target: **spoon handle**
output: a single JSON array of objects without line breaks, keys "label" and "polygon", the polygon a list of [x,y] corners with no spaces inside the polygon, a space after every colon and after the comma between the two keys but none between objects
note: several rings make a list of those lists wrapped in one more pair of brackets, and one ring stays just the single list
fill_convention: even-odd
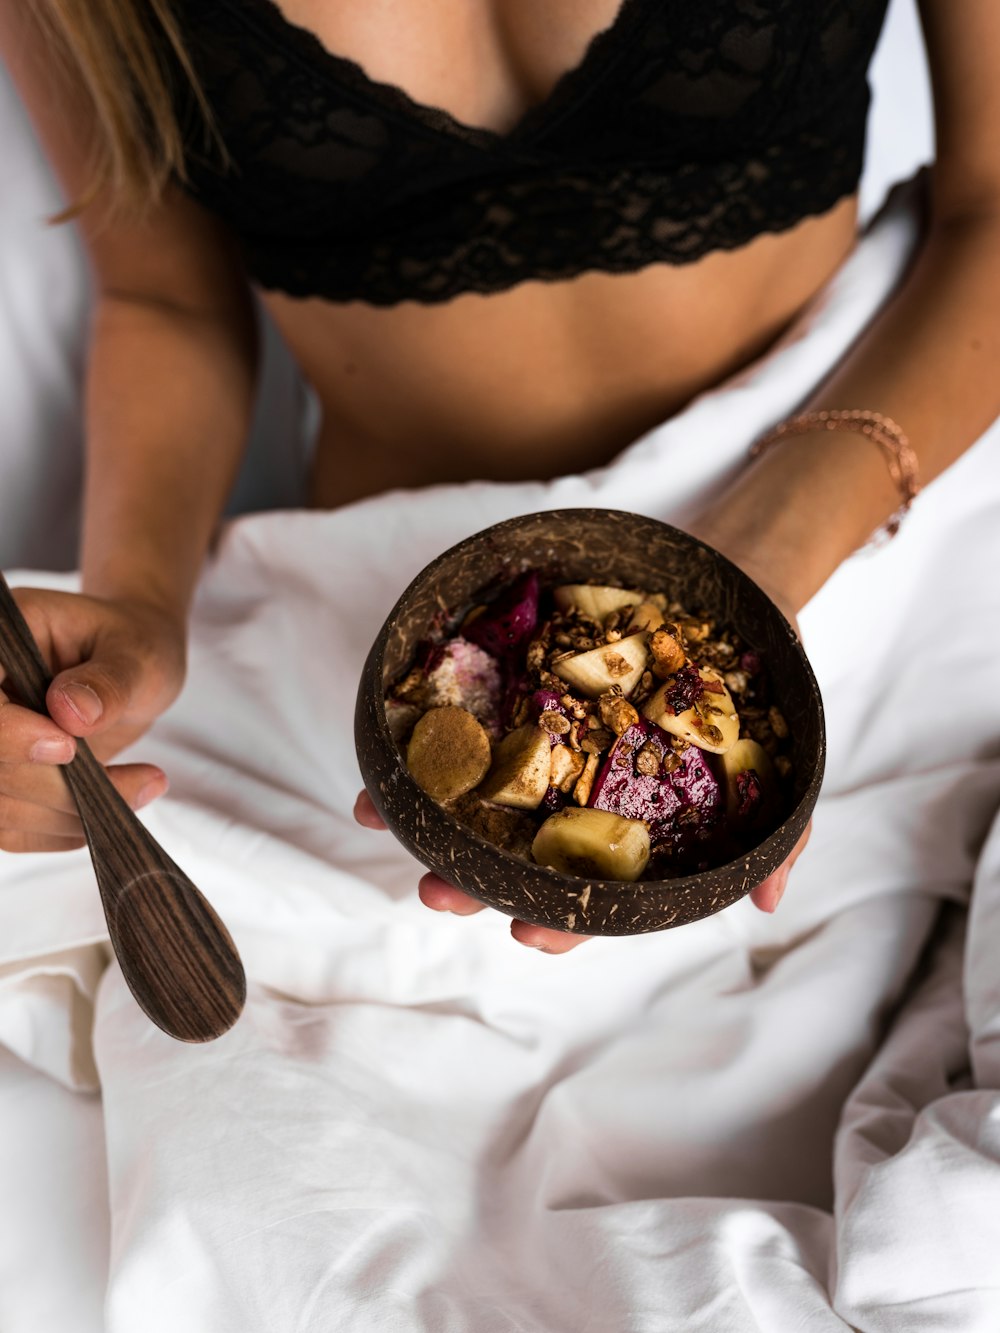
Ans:
[{"label": "spoon handle", "polygon": [[0,573],[0,659],[12,684],[23,703],[37,712],[47,713],[45,698],[50,678],[45,662],[2,573]]},{"label": "spoon handle", "polygon": [[[206,899],[162,849],[121,796],[85,740],[78,738],[75,759],[61,768],[84,827],[112,943],[130,989],[142,1009],[161,1029],[182,1040],[203,1041],[222,1034],[235,1022],[245,1002],[246,984],[241,961],[229,933]],[[48,669],[4,577],[0,572],[0,660],[21,702],[36,711],[47,715],[45,699],[50,680]]]}]

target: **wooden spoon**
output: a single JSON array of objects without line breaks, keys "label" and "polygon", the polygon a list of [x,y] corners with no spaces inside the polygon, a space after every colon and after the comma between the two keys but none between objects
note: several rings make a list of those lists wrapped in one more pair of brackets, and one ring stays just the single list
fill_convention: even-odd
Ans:
[{"label": "wooden spoon", "polygon": [[[121,796],[85,741],[78,738],[76,756],[62,769],[84,827],[112,944],[126,981],[140,1007],[157,1026],[176,1039],[193,1042],[210,1040],[226,1032],[240,1015],[246,999],[246,982],[241,960],[230,935],[205,898],[151,836]],[[0,659],[22,704],[47,715],[45,700],[51,676],[4,578],[0,573]]]}]

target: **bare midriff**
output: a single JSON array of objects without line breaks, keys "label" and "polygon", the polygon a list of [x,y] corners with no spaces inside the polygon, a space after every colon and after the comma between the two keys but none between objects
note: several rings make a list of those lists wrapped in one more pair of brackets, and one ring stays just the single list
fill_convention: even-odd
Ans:
[{"label": "bare midriff", "polygon": [[479,479],[504,481],[547,478],[602,466],[630,442],[763,353],[813,299],[846,257],[855,239],[855,201],[847,199],[823,217],[806,220],[788,233],[760,237],[739,251],[713,254],[690,266],[655,265],[632,275],[589,274],[561,283],[527,282],[496,296],[464,295],[438,307],[406,303],[388,309],[269,295],[266,303],[323,406],[311,477],[310,504],[330,509],[390,488]]},{"label": "bare midriff", "polygon": [[[830,278],[854,243],[856,204],[850,199],[780,235],[763,235],[738,251],[716,253],[681,268],[658,264],[629,275],[590,273],[564,283],[525,282],[499,295],[468,294],[436,307],[407,302],[388,309],[266,295],[266,303],[321,402],[323,413],[311,482],[311,501],[331,508],[389,488],[478,479],[539,479],[601,466],[632,440],[765,351]],[[615,24],[623,0],[381,0],[378,5],[330,5],[321,0],[277,0],[288,21],[311,30],[328,49],[359,63],[371,78],[400,87],[419,102],[442,108],[462,122],[505,133],[548,95],[561,75],[579,65],[594,34]]]}]

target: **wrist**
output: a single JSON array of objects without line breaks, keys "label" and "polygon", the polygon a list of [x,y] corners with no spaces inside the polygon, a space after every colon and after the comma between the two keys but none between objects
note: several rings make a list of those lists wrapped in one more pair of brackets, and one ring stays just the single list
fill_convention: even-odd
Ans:
[{"label": "wrist", "polygon": [[100,601],[110,603],[123,610],[157,622],[166,631],[186,643],[190,597],[182,587],[153,576],[143,577],[134,568],[120,575],[108,570],[90,571],[84,567],[81,590],[85,595]]},{"label": "wrist", "polygon": [[846,558],[865,545],[872,534],[898,506],[898,495],[879,452],[864,435],[820,431],[777,441],[765,454],[750,463],[719,498],[706,507],[690,525],[693,532],[743,568],[787,614],[794,615],[809,601]]}]

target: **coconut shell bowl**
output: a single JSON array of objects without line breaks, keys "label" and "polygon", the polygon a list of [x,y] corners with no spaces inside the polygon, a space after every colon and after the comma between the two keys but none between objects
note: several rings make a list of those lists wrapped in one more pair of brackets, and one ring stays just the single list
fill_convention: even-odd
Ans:
[{"label": "coconut shell bowl", "polygon": [[[687,924],[731,906],[781,866],[800,838],[814,808],[824,772],[825,738],[822,702],[814,674],[791,625],[765,593],[723,555],[681,530],[647,517],[617,510],[571,509],[528,514],[482,530],[439,555],[405,589],[382,627],[367,657],[358,692],[355,722],[356,747],[365,787],[390,830],[423,866],[493,908],[524,921],[589,935],[622,935],[655,931]],[[672,878],[625,881],[562,872],[506,850],[482,836],[418,786],[389,727],[384,698],[412,666],[423,646],[455,634],[464,614],[531,569],[539,572],[543,585],[594,584],[662,591],[692,612],[734,632],[767,666],[770,699],[787,721],[790,768],[778,808],[756,842],[744,840],[724,863]]]}]

